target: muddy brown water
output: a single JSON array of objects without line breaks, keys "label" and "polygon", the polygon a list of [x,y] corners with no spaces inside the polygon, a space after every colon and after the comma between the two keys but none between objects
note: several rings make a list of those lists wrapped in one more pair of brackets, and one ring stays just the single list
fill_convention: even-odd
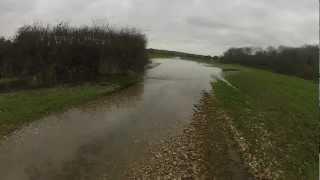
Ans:
[{"label": "muddy brown water", "polygon": [[161,63],[156,67],[148,70],[143,82],[111,95],[82,106],[49,116],[33,123],[12,134],[0,143],[0,180],[46,180],[57,179],[61,180],[104,179],[122,179],[126,169],[129,164],[143,157],[149,144],[169,135],[177,133],[191,120],[193,105],[197,103],[201,96],[202,91],[210,90],[210,82],[215,78],[221,77],[221,69],[190,61],[178,59],[153,59],[153,63]]}]

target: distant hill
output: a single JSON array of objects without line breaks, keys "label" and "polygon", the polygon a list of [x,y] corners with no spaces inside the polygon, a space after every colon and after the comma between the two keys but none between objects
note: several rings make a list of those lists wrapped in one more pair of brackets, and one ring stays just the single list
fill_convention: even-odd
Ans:
[{"label": "distant hill", "polygon": [[198,61],[205,60],[213,60],[219,58],[216,56],[213,57],[209,55],[204,55],[194,54],[183,52],[175,51],[163,50],[148,48],[150,49],[147,49],[149,57],[152,58],[165,58],[176,57],[180,57],[185,59],[200,60]]}]

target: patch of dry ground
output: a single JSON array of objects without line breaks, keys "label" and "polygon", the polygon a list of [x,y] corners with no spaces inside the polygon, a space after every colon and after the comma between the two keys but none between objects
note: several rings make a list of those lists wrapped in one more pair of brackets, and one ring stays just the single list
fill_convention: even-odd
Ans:
[{"label": "patch of dry ground", "polygon": [[180,135],[168,138],[157,145],[150,146],[150,156],[142,161],[132,164],[131,168],[128,172],[128,178],[131,179],[212,179],[214,180],[225,179],[249,180],[254,178],[249,174],[248,169],[242,162],[236,141],[233,140],[229,123],[227,123],[225,113],[220,113],[216,110],[212,96],[205,92],[199,104],[194,106],[194,112],[192,121],[183,131]]}]

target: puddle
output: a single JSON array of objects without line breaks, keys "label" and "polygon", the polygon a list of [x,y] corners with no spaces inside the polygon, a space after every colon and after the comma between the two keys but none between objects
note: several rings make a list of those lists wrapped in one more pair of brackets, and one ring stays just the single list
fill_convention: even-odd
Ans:
[{"label": "puddle", "polygon": [[179,132],[185,124],[191,121],[193,104],[197,103],[201,97],[201,91],[211,89],[210,81],[214,78],[218,79],[221,75],[221,68],[209,67],[199,63],[180,59],[153,59],[153,63],[158,64],[147,71],[143,82],[107,97],[102,98],[87,105],[49,116],[33,123],[8,137],[5,141],[0,143],[0,172],[1,180],[44,180],[57,179],[61,180],[84,179],[120,179],[129,163],[143,157],[148,144],[169,135]]}]

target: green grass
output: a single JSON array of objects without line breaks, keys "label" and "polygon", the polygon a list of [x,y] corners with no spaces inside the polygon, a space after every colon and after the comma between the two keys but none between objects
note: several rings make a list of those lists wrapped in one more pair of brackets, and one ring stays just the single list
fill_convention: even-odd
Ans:
[{"label": "green grass", "polygon": [[141,78],[133,77],[124,77],[116,76],[97,83],[86,84],[74,86],[69,86],[29,90],[24,90],[13,92],[0,94],[0,137],[9,133],[25,124],[38,119],[50,113],[64,110],[69,107],[81,104],[104,95],[106,95],[126,87],[139,81]]},{"label": "green grass", "polygon": [[[261,70],[230,65],[222,65],[223,68],[236,68],[241,71],[231,73],[225,77],[235,88],[233,88],[221,81],[217,82],[213,86],[214,93],[218,101],[217,106],[227,112],[233,119],[236,127],[248,141],[250,147],[250,151],[258,157],[267,162],[276,159],[280,164],[274,167],[283,170],[283,179],[313,179],[317,174],[317,162],[318,146],[320,135],[318,100],[317,91],[317,86],[314,82]],[[272,146],[265,145],[265,138],[272,142]],[[262,129],[266,130],[267,134],[266,136]],[[267,154],[264,156],[262,151]]]}]

